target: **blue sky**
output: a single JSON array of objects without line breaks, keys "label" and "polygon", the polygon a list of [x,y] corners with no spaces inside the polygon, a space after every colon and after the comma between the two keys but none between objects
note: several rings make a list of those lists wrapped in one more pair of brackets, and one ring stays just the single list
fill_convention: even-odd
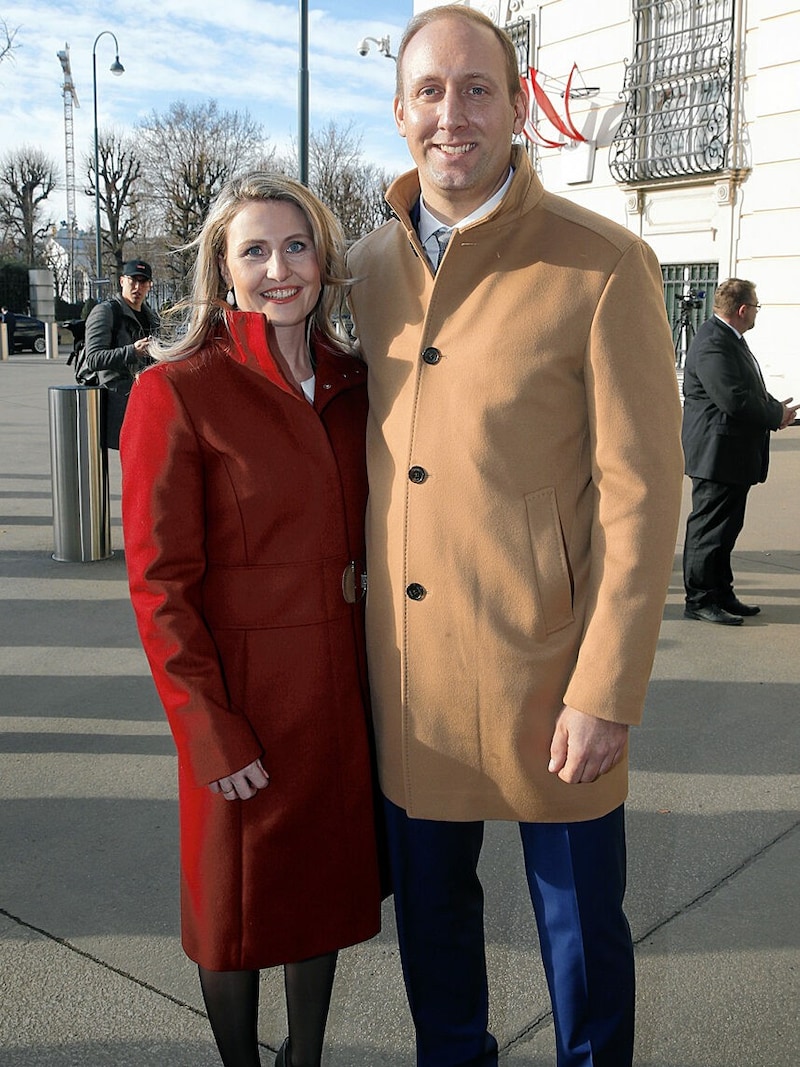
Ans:
[{"label": "blue sky", "polygon": [[[160,0],[156,3],[85,0],[29,0],[3,5],[0,14],[12,29],[18,27],[15,56],[0,63],[0,153],[28,144],[40,147],[58,164],[63,183],[65,156],[63,77],[57,54],[68,44],[73,78],[80,106],[73,111],[78,221],[85,225],[92,216],[92,201],[81,194],[82,157],[93,150],[92,48],[97,35],[108,29],[116,34],[125,74],[116,78],[108,71],[115,55],[113,37],[105,35],[96,43],[99,128],[132,129],[154,110],[162,114],[175,99],[197,104],[214,97],[222,110],[247,110],[264,128],[272,145],[281,150],[296,138],[298,110],[299,3],[262,0]],[[343,126],[352,121],[361,138],[364,158],[393,174],[411,166],[404,143],[395,130],[391,109],[396,65],[375,49],[362,58],[356,49],[363,36],[390,37],[393,52],[412,10],[412,0],[309,0],[309,102],[311,130],[322,128],[331,120]],[[64,194],[51,194],[52,215],[65,218],[66,203]]]}]

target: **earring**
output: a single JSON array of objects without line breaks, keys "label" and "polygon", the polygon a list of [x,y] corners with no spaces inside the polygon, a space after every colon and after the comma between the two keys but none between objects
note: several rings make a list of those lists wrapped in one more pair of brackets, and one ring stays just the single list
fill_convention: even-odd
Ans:
[{"label": "earring", "polygon": [[229,306],[235,309],[237,305],[236,306],[236,301],[235,292],[232,286],[228,291],[226,297],[226,301]]}]

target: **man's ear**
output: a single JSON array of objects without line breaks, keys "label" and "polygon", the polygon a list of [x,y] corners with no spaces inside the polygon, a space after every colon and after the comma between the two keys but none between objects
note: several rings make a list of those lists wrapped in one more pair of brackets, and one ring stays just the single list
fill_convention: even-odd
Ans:
[{"label": "man's ear", "polygon": [[515,97],[513,106],[514,110],[514,122],[513,131],[515,135],[519,134],[523,131],[527,119],[528,109],[528,99],[527,95],[524,91],[520,90]]},{"label": "man's ear", "polygon": [[406,137],[406,133],[404,121],[404,111],[402,99],[399,97],[394,97],[393,108],[395,121],[399,132],[402,137]]}]

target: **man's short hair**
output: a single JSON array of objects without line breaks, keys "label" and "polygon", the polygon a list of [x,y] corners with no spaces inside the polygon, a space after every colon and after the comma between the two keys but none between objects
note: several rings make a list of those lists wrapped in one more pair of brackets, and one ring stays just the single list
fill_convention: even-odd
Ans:
[{"label": "man's short hair", "polygon": [[748,280],[736,278],[729,278],[721,283],[715,291],[713,302],[714,309],[724,315],[733,316],[741,305],[755,302],[756,285]]},{"label": "man's short hair", "polygon": [[396,60],[396,96],[401,99],[403,94],[402,75],[402,65],[405,51],[412,38],[424,27],[442,19],[457,18],[485,27],[493,33],[503,49],[506,69],[509,96],[512,104],[521,90],[519,62],[516,50],[509,36],[484,14],[476,9],[464,7],[460,4],[449,4],[431,8],[415,15],[408,23],[401,39]]}]

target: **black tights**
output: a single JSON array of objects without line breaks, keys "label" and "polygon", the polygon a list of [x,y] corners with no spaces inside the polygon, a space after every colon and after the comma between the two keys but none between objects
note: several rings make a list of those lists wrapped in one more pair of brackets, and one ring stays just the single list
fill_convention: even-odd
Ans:
[{"label": "black tights", "polygon": [[[199,966],[200,983],[207,1012],[224,1067],[261,1067],[257,1032],[259,971],[211,971]],[[290,1061],[286,1067],[319,1067],[338,953],[334,953],[283,966],[289,1031]]]}]

